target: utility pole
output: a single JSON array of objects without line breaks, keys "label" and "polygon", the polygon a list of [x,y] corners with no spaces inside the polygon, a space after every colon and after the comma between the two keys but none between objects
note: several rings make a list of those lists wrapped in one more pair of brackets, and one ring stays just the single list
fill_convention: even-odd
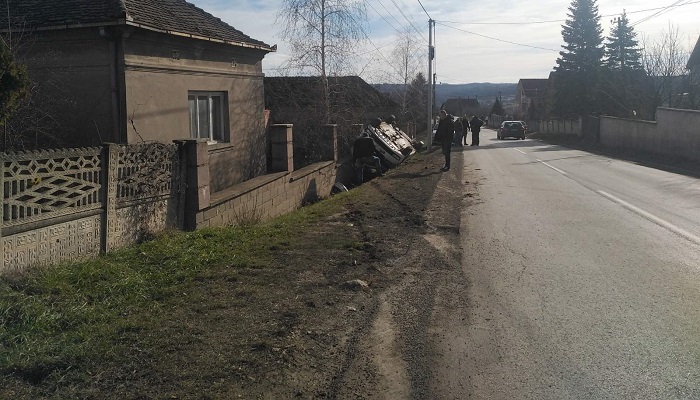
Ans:
[{"label": "utility pole", "polygon": [[427,149],[430,150],[432,146],[433,106],[434,81],[433,76],[433,61],[435,57],[435,49],[433,45],[433,34],[434,20],[429,19],[429,28],[428,75],[428,94],[427,92],[428,99],[427,122],[428,120],[427,129],[427,139],[426,141]]},{"label": "utility pole", "polygon": [[[620,67],[621,71],[624,70],[625,59],[625,55],[623,52],[623,46],[621,34],[621,30],[622,18],[620,17],[616,17],[610,22],[617,23],[617,29],[618,47],[618,51],[620,59]],[[623,14],[624,16],[624,12],[623,10]]]}]

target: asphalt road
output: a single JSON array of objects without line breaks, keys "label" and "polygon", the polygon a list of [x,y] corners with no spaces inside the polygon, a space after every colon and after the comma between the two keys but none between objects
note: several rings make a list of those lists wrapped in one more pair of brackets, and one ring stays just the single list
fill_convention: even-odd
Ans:
[{"label": "asphalt road", "polygon": [[453,155],[464,157],[464,169],[478,170],[478,197],[463,208],[460,229],[462,241],[462,271],[468,285],[462,318],[442,312],[444,324],[434,345],[433,392],[436,398],[473,399],[700,399],[700,180],[533,140],[495,140],[495,131],[483,130],[481,145]]}]

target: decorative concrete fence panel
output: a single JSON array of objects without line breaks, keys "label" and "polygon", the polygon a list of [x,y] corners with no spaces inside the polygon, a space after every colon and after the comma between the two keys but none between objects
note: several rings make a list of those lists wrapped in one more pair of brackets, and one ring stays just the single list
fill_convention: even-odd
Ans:
[{"label": "decorative concrete fence panel", "polygon": [[177,146],[153,143],[127,146],[109,144],[101,148],[63,149],[0,154],[0,177],[3,189],[1,238],[3,246],[3,255],[0,273],[38,265],[53,264],[94,256],[119,247],[136,243],[165,228],[181,226],[178,203],[182,198],[182,170]]},{"label": "decorative concrete fence panel", "polygon": [[174,144],[152,143],[129,145],[107,144],[100,148],[86,148],[0,154],[0,185],[3,189],[2,204],[0,208],[0,238],[3,248],[3,256],[0,260],[0,275],[32,266],[49,265],[93,256],[142,241],[165,229],[195,229],[264,220],[290,212],[309,202],[328,196],[335,182],[338,153],[336,125],[324,126],[323,156],[329,160],[310,165],[295,172],[293,166],[292,125],[273,125],[271,129],[272,167],[275,172],[255,178],[218,192],[212,198],[208,142],[201,139],[179,141]]},{"label": "decorative concrete fence panel", "polygon": [[180,228],[181,220],[178,206],[184,199],[184,190],[181,183],[183,180],[178,146],[174,144],[150,143],[125,146],[111,145],[117,155],[115,168],[110,168],[110,172],[115,174],[109,182],[108,190],[113,189],[116,201],[114,209],[108,209],[107,224],[111,227],[106,250],[125,246],[142,241],[167,228]]},{"label": "decorative concrete fence panel", "polygon": [[102,161],[100,148],[12,153],[0,155],[1,176],[3,189],[2,208],[2,227],[3,257],[0,271],[23,268],[28,265],[49,264],[99,254],[100,248],[102,205]]}]

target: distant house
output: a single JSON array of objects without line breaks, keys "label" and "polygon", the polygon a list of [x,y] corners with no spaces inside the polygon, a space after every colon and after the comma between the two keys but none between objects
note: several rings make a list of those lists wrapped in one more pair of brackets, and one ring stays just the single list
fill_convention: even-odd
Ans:
[{"label": "distant house", "polygon": [[700,36],[693,50],[690,57],[686,67],[690,71],[691,83],[696,87],[700,86]]},{"label": "distant house", "polygon": [[[6,35],[10,31],[27,39],[27,63],[32,81],[59,87],[67,100],[52,107],[51,114],[61,122],[64,146],[93,146],[104,142],[133,143],[144,141],[170,142],[177,139],[200,138],[210,141],[213,190],[265,173],[264,105],[262,59],[276,48],[248,36],[214,16],[183,0],[8,0],[7,12],[0,13],[0,26]],[[227,166],[217,172],[219,165]]]},{"label": "distant house", "polygon": [[390,115],[398,115],[400,110],[399,104],[379,91],[358,76],[328,77],[329,93],[329,109],[324,111],[323,90],[323,82],[319,76],[305,76],[301,77],[265,77],[265,106],[270,112],[270,122],[294,124],[294,164],[296,169],[323,159],[323,151],[318,147],[321,143],[320,136],[327,121],[325,115],[329,116],[328,123],[337,124],[339,136],[338,150],[341,157],[348,156],[351,144],[358,135],[360,126],[368,124],[378,117],[385,119]]},{"label": "distant house", "polygon": [[441,105],[441,109],[456,117],[461,117],[480,114],[480,109],[480,105],[478,100],[469,98],[464,99],[462,98],[455,99],[448,99]]},{"label": "distant house", "polygon": [[520,79],[516,90],[515,103],[515,114],[526,114],[533,103],[540,103],[545,97],[549,80],[547,79]]},{"label": "distant house", "polygon": [[[270,118],[272,122],[308,125],[317,125],[325,123],[319,119],[325,114],[322,109],[323,103],[322,99],[323,91],[320,77],[307,76],[303,77],[265,77],[265,108],[270,110]],[[399,107],[397,102],[385,95],[356,75],[355,76],[329,77],[328,82],[329,86],[330,122],[341,125],[360,124],[366,124],[376,117],[384,118],[398,113]]]}]

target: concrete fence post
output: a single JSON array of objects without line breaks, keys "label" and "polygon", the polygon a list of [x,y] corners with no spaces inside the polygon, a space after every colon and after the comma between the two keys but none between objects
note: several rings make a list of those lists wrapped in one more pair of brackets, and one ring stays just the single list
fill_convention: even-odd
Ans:
[{"label": "concrete fence post", "polygon": [[183,153],[185,157],[186,170],[184,212],[184,230],[195,230],[197,226],[197,214],[202,210],[210,206],[211,195],[210,188],[210,176],[209,161],[208,144],[206,139],[189,139],[182,142],[184,149]]},{"label": "concrete fence post", "polygon": [[5,203],[4,172],[4,164],[5,160],[3,155],[0,153],[0,188],[2,196],[0,199],[0,244],[2,244],[3,251],[3,255],[0,259],[0,273],[4,272],[5,264],[5,253],[4,242],[2,239],[2,227],[4,224],[4,207]]},{"label": "concrete fence post", "polygon": [[270,135],[271,153],[271,159],[270,172],[282,172],[286,171],[291,172],[294,170],[293,154],[293,124],[275,124],[270,126],[269,135]]},{"label": "concrete fence post", "polygon": [[102,189],[101,194],[102,198],[103,212],[100,243],[100,251],[104,254],[115,249],[117,240],[117,212],[116,208],[119,154],[119,145],[112,143],[105,143],[102,149]]}]

